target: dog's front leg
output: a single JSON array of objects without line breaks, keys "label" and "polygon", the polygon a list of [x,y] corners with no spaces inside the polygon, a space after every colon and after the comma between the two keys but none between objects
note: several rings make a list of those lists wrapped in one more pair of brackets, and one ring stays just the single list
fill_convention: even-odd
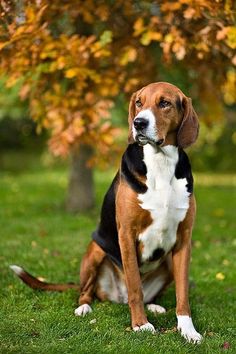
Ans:
[{"label": "dog's front leg", "polygon": [[189,300],[188,289],[189,288],[188,279],[189,266],[191,254],[191,240],[192,226],[194,221],[195,213],[195,200],[191,196],[189,209],[185,218],[183,222],[179,225],[177,233],[177,241],[172,253],[173,257],[173,270],[175,283],[176,293],[176,313],[178,322],[177,327],[183,337],[189,341],[189,342],[200,343],[202,337],[195,329],[192,321],[190,308],[189,304]]},{"label": "dog's front leg", "polygon": [[136,251],[135,243],[134,239],[131,234],[127,229],[125,230],[121,227],[119,230],[119,240],[121,252],[123,268],[124,271],[126,284],[128,292],[128,302],[130,310],[132,327],[134,331],[144,330],[153,331],[154,333],[155,329],[154,326],[148,322],[144,309],[143,296],[141,279],[138,266]]}]

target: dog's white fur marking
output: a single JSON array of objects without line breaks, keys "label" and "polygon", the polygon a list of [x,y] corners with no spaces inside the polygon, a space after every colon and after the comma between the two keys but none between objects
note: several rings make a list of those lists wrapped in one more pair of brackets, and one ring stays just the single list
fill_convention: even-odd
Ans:
[{"label": "dog's white fur marking", "polygon": [[117,303],[128,303],[128,294],[126,285],[123,279],[115,275],[114,271],[104,264],[102,267],[103,267],[101,274],[99,278],[99,287],[100,285],[102,291],[107,294],[108,298],[109,301]]},{"label": "dog's white fur marking", "polygon": [[[156,126],[156,120],[154,115],[151,109],[146,109],[141,111],[140,111],[136,117],[135,116],[134,120],[137,118],[145,118],[148,122],[149,123],[146,130],[145,131],[145,136],[151,140],[153,141],[157,141],[158,139],[157,131]],[[133,124],[132,129],[132,130],[134,141],[138,132],[136,130]]]},{"label": "dog's white fur marking", "polygon": [[158,313],[161,314],[166,312],[166,309],[163,307],[159,305],[155,304],[148,304],[147,307],[148,310],[153,313],[156,314]]},{"label": "dog's white fur marking", "polygon": [[80,316],[84,317],[87,314],[92,312],[92,308],[87,304],[82,304],[84,305],[81,305],[77,308],[76,308],[74,312],[75,316]]},{"label": "dog's white fur marking", "polygon": [[181,315],[177,316],[177,318],[178,323],[177,324],[177,328],[181,333],[181,334],[188,342],[199,343],[201,342],[202,338],[202,336],[195,330],[191,317],[184,315]]},{"label": "dog's white fur marking", "polygon": [[[103,263],[100,275],[98,280],[98,284],[103,292],[107,295],[109,301],[117,303],[121,303],[128,304],[128,294],[126,285],[124,279],[120,275],[114,273],[112,269]],[[161,275],[150,277],[145,280],[145,274],[143,277],[141,274],[143,296],[143,300],[145,304],[150,303],[153,299],[163,287],[165,283],[166,279],[166,274],[159,274]]]},{"label": "dog's white fur marking", "polygon": [[142,331],[148,331],[155,332],[155,328],[154,327],[151,323],[147,322],[146,324],[139,326],[134,327],[133,329],[135,332]]},{"label": "dog's white fur marking", "polygon": [[157,248],[162,248],[167,254],[176,243],[176,233],[178,225],[184,218],[189,206],[189,194],[186,188],[187,183],[186,178],[180,179],[176,179],[175,174],[175,170],[178,159],[178,151],[177,147],[170,145],[161,148],[157,148],[147,143],[143,148],[144,154],[144,159],[147,169],[147,177],[146,184],[148,188],[146,193],[138,195],[141,207],[150,212],[153,221],[151,225],[139,235],[139,240],[143,243],[142,262],[146,262]]},{"label": "dog's white fur marking", "polygon": [[20,267],[16,265],[10,265],[9,268],[10,266],[10,270],[11,268],[13,272],[19,276],[23,274],[24,272],[23,268]]},{"label": "dog's white fur marking", "polygon": [[159,275],[159,276],[148,279],[143,281],[143,300],[145,304],[146,304],[153,300],[153,299],[159,292],[162,288],[165,283],[165,276]]}]

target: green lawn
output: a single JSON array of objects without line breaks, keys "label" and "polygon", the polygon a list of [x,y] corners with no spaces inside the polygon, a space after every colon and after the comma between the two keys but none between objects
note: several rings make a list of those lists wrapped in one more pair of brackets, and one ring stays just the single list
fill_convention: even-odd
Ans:
[{"label": "green lawn", "polygon": [[[235,265],[236,243],[236,176],[196,175],[196,194],[198,205],[198,215],[193,236],[193,250],[191,268],[191,293],[190,298],[193,317],[197,330],[204,335],[204,342],[198,346],[186,343],[182,337],[176,333],[175,304],[174,288],[170,287],[158,302],[168,309],[167,314],[156,316],[149,314],[149,319],[159,330],[157,334],[143,333],[133,333],[130,329],[128,306],[94,302],[93,313],[83,319],[75,317],[73,313],[76,305],[77,293],[72,290],[65,293],[51,293],[35,292],[28,288],[16,278],[8,266],[13,263],[23,266],[35,275],[43,277],[48,281],[62,282],[77,281],[80,261],[90,239],[90,235],[99,219],[99,209],[103,195],[111,180],[113,172],[96,173],[97,197],[97,208],[93,212],[78,216],[69,215],[64,212],[63,205],[67,181],[67,170],[61,167],[47,167],[39,161],[25,171],[18,169],[0,173],[0,234],[0,353],[146,353],[224,353],[236,353],[236,272]],[[24,156],[17,163],[24,165]]]}]

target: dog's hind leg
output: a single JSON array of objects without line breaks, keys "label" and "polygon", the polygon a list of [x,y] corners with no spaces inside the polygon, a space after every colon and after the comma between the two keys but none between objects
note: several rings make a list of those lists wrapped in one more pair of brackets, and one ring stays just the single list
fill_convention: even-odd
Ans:
[{"label": "dog's hind leg", "polygon": [[96,286],[97,278],[100,266],[106,254],[93,240],[89,245],[88,249],[82,261],[80,271],[80,288],[79,307],[75,311],[75,316],[84,316],[88,313],[92,311],[90,305],[93,299],[95,287]]},{"label": "dog's hind leg", "polygon": [[96,286],[95,294],[97,298],[101,301],[110,301],[116,303],[128,303],[128,297],[127,288],[125,282],[124,275],[121,269],[117,266],[107,257],[106,257],[103,262],[100,268],[99,274]]}]

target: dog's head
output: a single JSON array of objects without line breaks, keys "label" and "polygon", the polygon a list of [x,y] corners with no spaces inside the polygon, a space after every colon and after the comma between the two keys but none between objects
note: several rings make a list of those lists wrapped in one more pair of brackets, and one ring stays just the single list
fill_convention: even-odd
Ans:
[{"label": "dog's head", "polygon": [[197,139],[199,127],[198,119],[192,105],[191,99],[185,96],[180,89],[171,84],[163,82],[149,84],[132,95],[129,107],[129,143],[137,142],[141,145],[144,145],[148,143],[161,146],[169,144],[177,145],[182,148],[185,148],[193,144]]}]

